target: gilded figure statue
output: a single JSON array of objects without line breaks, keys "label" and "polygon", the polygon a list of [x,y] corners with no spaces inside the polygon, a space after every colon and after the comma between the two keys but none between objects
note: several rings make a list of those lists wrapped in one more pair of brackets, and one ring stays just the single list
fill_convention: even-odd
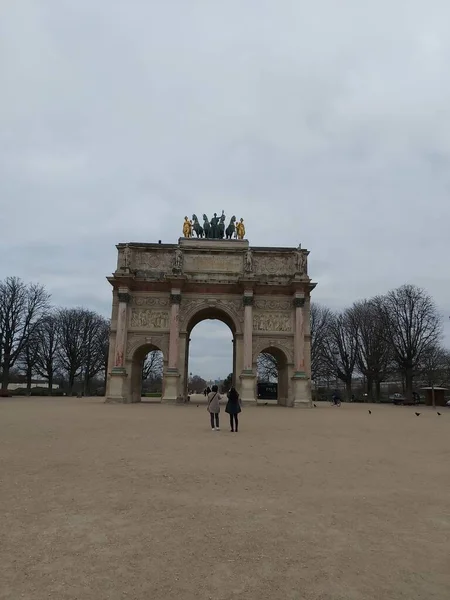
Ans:
[{"label": "gilded figure statue", "polygon": [[185,238],[189,238],[192,237],[192,223],[188,218],[186,215],[185,218],[183,225],[183,235]]},{"label": "gilded figure statue", "polygon": [[241,240],[244,239],[245,235],[245,227],[243,218],[241,218],[239,222],[236,225],[236,230],[237,238]]}]

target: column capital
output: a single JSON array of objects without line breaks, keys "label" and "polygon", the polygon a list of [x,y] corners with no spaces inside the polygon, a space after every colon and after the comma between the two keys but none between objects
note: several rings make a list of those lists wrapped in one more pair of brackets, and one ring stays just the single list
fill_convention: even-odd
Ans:
[{"label": "column capital", "polygon": [[294,307],[297,308],[301,308],[304,306],[305,302],[305,298],[303,297],[294,297],[293,302]]},{"label": "column capital", "polygon": [[171,304],[180,304],[181,302],[181,293],[171,293],[170,296],[170,300]]},{"label": "column capital", "polygon": [[118,291],[118,294],[117,294],[119,302],[122,303],[129,303],[131,298],[129,292],[125,291]]},{"label": "column capital", "polygon": [[244,306],[253,306],[254,302],[254,298],[253,295],[244,295],[243,298],[243,302]]}]

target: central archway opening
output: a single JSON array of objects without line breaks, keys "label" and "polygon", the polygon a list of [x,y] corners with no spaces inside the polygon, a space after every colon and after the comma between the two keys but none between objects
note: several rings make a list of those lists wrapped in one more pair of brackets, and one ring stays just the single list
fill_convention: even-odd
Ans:
[{"label": "central archway opening", "polygon": [[184,398],[194,398],[198,402],[205,400],[204,390],[218,384],[221,393],[227,392],[231,386],[236,384],[236,333],[233,321],[226,313],[216,308],[208,308],[200,311],[189,321],[186,331],[186,346],[184,376]]},{"label": "central archway opening", "polygon": [[278,348],[273,347],[269,347],[260,352],[257,358],[257,401],[261,403],[271,402],[286,406],[288,395],[288,362],[286,356],[283,351]]}]

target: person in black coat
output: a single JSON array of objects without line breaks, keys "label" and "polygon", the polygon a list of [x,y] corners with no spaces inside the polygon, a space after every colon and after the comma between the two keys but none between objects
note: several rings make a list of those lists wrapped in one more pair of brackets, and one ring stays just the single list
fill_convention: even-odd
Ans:
[{"label": "person in black coat", "polygon": [[229,392],[227,396],[228,400],[225,410],[230,416],[230,426],[231,432],[238,432],[238,415],[241,411],[241,403],[239,395],[233,386]]}]

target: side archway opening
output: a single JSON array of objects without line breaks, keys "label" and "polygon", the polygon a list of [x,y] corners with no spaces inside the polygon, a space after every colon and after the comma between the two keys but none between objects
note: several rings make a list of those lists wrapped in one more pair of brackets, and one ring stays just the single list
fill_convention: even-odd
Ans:
[{"label": "side archway opening", "polygon": [[143,399],[147,400],[160,401],[164,390],[164,375],[165,358],[161,349],[153,344],[144,344],[135,350],[132,357],[131,372],[131,390],[132,402],[139,402]]},{"label": "side archway opening", "polygon": [[263,403],[271,401],[281,405],[287,405],[289,380],[288,375],[288,361],[284,352],[280,349],[275,347],[269,346],[261,351],[257,358],[257,401]]}]

